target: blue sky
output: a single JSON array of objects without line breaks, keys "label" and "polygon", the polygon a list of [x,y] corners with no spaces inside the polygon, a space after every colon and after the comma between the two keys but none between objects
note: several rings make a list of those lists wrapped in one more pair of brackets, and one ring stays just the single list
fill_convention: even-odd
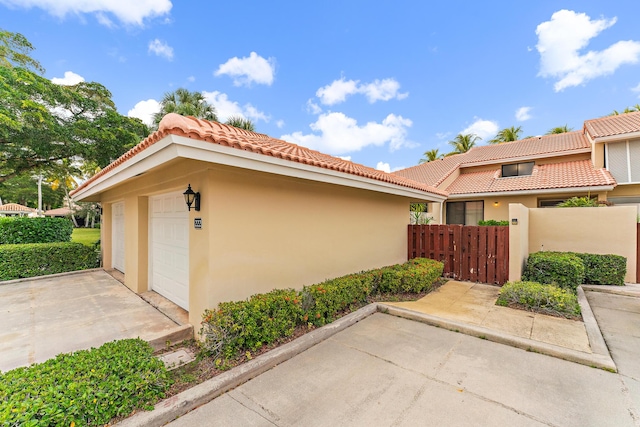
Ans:
[{"label": "blue sky", "polygon": [[585,121],[640,103],[640,32],[637,25],[640,8],[638,0],[600,1],[459,1],[437,2],[415,1],[374,2],[366,1],[218,1],[124,0],[0,0],[0,28],[25,35],[37,49],[32,55],[46,67],[46,76],[57,82],[96,81],[108,87],[121,114],[148,118],[164,94],[181,87],[202,92],[217,109],[222,121],[229,115],[243,115],[254,121],[257,131],[388,171],[417,164],[424,151],[435,148],[444,153],[451,150],[447,142],[459,133],[477,133],[485,142],[506,126],[523,126],[523,136],[543,134],[552,127],[566,125],[579,130]]}]

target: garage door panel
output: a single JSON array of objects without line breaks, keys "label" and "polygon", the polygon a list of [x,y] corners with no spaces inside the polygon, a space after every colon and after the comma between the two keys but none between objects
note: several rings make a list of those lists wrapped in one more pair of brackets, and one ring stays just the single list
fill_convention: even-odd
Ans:
[{"label": "garage door panel", "polygon": [[150,267],[151,288],[180,306],[188,310],[189,281],[188,224],[189,215],[181,192],[151,198],[150,239],[151,258]]}]

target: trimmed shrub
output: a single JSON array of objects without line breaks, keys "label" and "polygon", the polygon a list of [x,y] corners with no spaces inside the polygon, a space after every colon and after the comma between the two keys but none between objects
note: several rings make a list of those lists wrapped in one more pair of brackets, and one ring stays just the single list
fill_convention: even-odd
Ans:
[{"label": "trimmed shrub", "polygon": [[509,226],[509,221],[507,220],[495,221],[497,220],[481,220],[477,222],[479,226]]},{"label": "trimmed shrub", "polygon": [[226,366],[221,359],[230,359],[245,351],[255,351],[265,344],[270,344],[281,338],[290,336],[298,325],[310,325],[320,326],[333,321],[338,314],[348,309],[357,307],[366,302],[369,296],[384,293],[420,292],[431,289],[434,282],[442,275],[443,264],[437,261],[426,259],[414,259],[404,264],[348,275],[305,287],[299,292],[292,290],[275,290],[266,294],[257,294],[244,301],[220,303],[217,309],[204,311],[201,331],[204,351],[215,358],[220,366]]},{"label": "trimmed shrub", "polygon": [[18,244],[0,246],[0,280],[9,280],[23,278],[94,268],[99,267],[99,255],[94,248],[77,243],[62,243]]},{"label": "trimmed shrub", "polygon": [[501,288],[496,304],[503,306],[517,305],[532,311],[568,317],[577,317],[581,315],[580,307],[578,303],[576,294],[568,289],[564,289],[554,285],[542,284],[535,282],[509,282]]},{"label": "trimmed shrub", "polygon": [[610,254],[606,255],[583,253],[575,253],[573,254],[581,259],[585,267],[585,277],[583,283],[587,284],[610,285],[624,285],[624,279],[626,274],[627,264],[627,260],[625,257]]},{"label": "trimmed shrub", "polygon": [[92,426],[105,425],[114,417],[126,416],[136,409],[152,409],[152,405],[164,396],[171,382],[163,363],[152,355],[153,351],[149,344],[138,338],[109,342],[98,348],[60,355],[43,363],[24,368],[19,368],[0,374],[0,421],[6,426]]},{"label": "trimmed shrub", "polygon": [[556,284],[563,288],[574,290],[584,281],[585,275],[585,268],[581,259],[575,255],[570,253],[556,252],[539,252],[530,254],[522,277],[524,281],[538,282],[544,284]]},{"label": "trimmed shrub", "polygon": [[247,350],[254,351],[266,344],[270,344],[280,338],[292,335],[295,328],[300,322],[302,317],[302,306],[298,292],[291,289],[275,290],[265,294],[257,294],[244,301],[228,302],[219,303],[217,310],[205,310],[200,332],[204,341],[203,346],[209,354],[215,357],[233,358],[241,351]]},{"label": "trimmed shrub", "polygon": [[63,218],[41,217],[34,218],[24,217],[8,217],[6,218],[0,218],[0,244],[17,244],[40,243],[67,242],[71,241],[71,236],[73,229],[73,224],[69,219]]}]

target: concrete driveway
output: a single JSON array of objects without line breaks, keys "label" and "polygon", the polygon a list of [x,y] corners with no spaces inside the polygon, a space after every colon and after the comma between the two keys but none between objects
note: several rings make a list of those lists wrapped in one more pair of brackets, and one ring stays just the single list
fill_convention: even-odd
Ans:
[{"label": "concrete driveway", "polygon": [[58,354],[99,346],[112,340],[138,337],[164,345],[166,338],[176,342],[178,337],[190,333],[190,326],[180,326],[146,302],[108,274],[100,269],[86,272],[27,280],[0,283],[0,371],[5,371],[18,367],[44,361]]},{"label": "concrete driveway", "polygon": [[632,378],[488,341],[382,313],[376,313],[259,376],[172,422],[171,427],[190,426],[440,426],[640,426],[640,382]]}]

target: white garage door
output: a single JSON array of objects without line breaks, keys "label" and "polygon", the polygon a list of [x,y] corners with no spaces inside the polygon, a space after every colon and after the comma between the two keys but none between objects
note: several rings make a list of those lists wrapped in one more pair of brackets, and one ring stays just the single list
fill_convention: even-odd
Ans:
[{"label": "white garage door", "polygon": [[189,289],[189,260],[188,223],[189,217],[182,193],[170,193],[150,198],[150,234],[149,238],[150,254],[150,288],[188,311]]},{"label": "white garage door", "polygon": [[125,264],[125,242],[124,219],[124,202],[120,202],[112,205],[112,261],[113,267],[125,274],[124,262]]}]

